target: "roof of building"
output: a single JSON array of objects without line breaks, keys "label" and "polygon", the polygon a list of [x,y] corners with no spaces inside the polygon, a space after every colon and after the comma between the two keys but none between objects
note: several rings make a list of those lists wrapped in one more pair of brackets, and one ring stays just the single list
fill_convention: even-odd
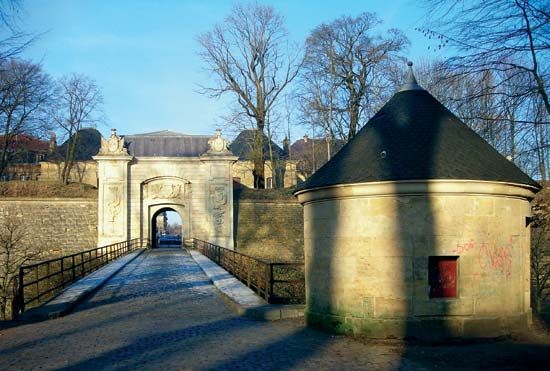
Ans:
[{"label": "roof of building", "polygon": [[124,135],[125,143],[130,155],[138,157],[156,156],[169,157],[194,157],[199,156],[208,150],[208,141],[212,136],[198,135],[189,135],[165,130],[156,132],[133,135]]},{"label": "roof of building", "polygon": [[417,83],[411,69],[406,83],[364,127],[329,161],[300,186],[300,190],[334,185],[386,181],[443,179],[496,181],[517,183],[540,187],[536,182],[500,154]]},{"label": "roof of building", "polygon": [[[76,146],[75,159],[77,161],[84,161],[91,160],[98,152],[101,145],[101,134],[96,128],[84,128],[79,130],[78,131],[78,145]],[[69,138],[54,151],[56,152],[47,158],[50,160],[56,159],[61,160],[65,158],[70,138]]]},{"label": "roof of building", "polygon": [[[127,137],[131,136],[132,137],[184,137],[193,136],[195,135],[191,135],[172,131],[168,130],[163,130],[159,131],[153,132],[148,133],[134,134],[126,136]],[[204,136],[202,135],[197,135],[200,136]]]},{"label": "roof of building", "polygon": [[[22,151],[45,152],[49,151],[49,142],[40,139],[30,135],[24,134],[17,134],[10,138],[8,145],[8,151],[11,152]],[[1,138],[3,142],[5,137],[3,135]]]},{"label": "roof of building", "polygon": [[[327,145],[327,139],[323,137],[324,138],[311,138],[306,135],[301,139],[296,140],[290,147],[293,153],[300,153],[306,151],[311,151],[311,148],[314,146],[321,148],[326,149]],[[341,139],[333,139],[329,141],[332,145],[332,146],[338,149],[342,147],[344,143]]]},{"label": "roof of building", "polygon": [[[253,160],[252,152],[253,144],[254,140],[255,130],[248,129],[241,132],[230,145],[229,148],[240,160]],[[264,160],[270,160],[269,151],[269,139],[264,133],[263,138],[263,144]],[[279,158],[283,158],[284,156],[283,150],[276,144],[272,140],[271,142],[272,150],[275,157]]]},{"label": "roof of building", "polygon": [[[291,153],[293,159],[297,159],[304,156],[311,156],[314,148],[316,154],[318,153],[323,155],[323,158],[327,159],[327,154],[328,150],[327,145],[327,138],[310,138],[304,135],[304,138],[296,140],[290,147]],[[341,139],[332,139],[329,143],[332,154],[336,153],[341,148],[343,147],[344,143]]]},{"label": "roof of building", "polygon": [[319,168],[333,156],[345,144],[342,140],[334,138],[327,143],[327,138],[309,138],[306,134],[302,139],[296,140],[290,147],[290,155],[291,159],[297,161],[297,170],[306,173],[310,173]]}]

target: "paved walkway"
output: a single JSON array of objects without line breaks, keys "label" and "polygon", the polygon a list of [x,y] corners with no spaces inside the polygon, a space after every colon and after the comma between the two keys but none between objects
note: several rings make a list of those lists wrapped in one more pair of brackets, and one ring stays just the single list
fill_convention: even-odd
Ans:
[{"label": "paved walkway", "polygon": [[0,331],[0,369],[170,369],[354,369],[473,369],[477,368],[516,369],[519,363],[528,367],[542,367],[548,360],[550,349],[546,343],[506,342],[430,347],[426,345],[405,345],[400,342],[370,342],[332,336],[304,327],[300,319],[273,322],[257,321],[235,315],[224,302],[219,293],[186,252],[179,250],[165,249],[145,252],[124,268],[91,297],[77,306],[74,312],[64,317],[42,322],[23,324]]}]

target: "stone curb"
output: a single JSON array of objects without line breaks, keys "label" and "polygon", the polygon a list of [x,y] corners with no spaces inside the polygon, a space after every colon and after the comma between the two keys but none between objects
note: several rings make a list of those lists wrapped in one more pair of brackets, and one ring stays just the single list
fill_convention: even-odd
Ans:
[{"label": "stone curb", "polygon": [[17,320],[42,320],[58,318],[67,314],[79,303],[87,297],[96,291],[128,264],[138,257],[146,249],[139,249],[112,262],[102,267],[96,271],[72,284],[50,300],[39,307],[33,308],[19,316]]},{"label": "stone curb", "polygon": [[249,288],[218,265],[197,251],[189,249],[189,253],[202,270],[221,293],[226,301],[237,314],[254,319],[272,321],[289,318],[294,318],[303,317],[304,313],[304,305],[279,305],[269,304],[258,296]]}]

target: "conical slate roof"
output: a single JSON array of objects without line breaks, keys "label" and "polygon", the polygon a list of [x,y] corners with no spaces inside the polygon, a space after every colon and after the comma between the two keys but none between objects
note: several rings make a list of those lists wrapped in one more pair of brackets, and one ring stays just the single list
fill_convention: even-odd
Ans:
[{"label": "conical slate roof", "polygon": [[423,180],[443,179],[448,180],[474,180],[518,183],[540,188],[538,184],[515,165],[500,154],[424,89],[418,85],[411,69],[407,82],[363,128],[329,161],[300,186],[299,190],[335,185],[384,181]]}]

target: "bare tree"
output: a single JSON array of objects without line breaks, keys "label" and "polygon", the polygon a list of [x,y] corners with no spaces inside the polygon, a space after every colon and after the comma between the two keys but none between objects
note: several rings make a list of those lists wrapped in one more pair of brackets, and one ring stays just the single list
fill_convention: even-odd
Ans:
[{"label": "bare tree", "polygon": [[[428,2],[429,21],[421,31],[429,38],[436,40],[436,48],[451,47],[455,56],[447,59],[442,66],[452,78],[469,79],[476,76],[489,75],[493,78],[485,84],[474,84],[468,92],[461,97],[463,104],[470,105],[474,102],[495,101],[500,111],[495,116],[474,117],[474,121],[484,120],[486,131],[494,136],[495,141],[488,141],[531,175],[545,182],[548,176],[548,125],[550,121],[550,104],[548,96],[548,83],[550,76],[550,2],[546,0],[489,0],[480,2],[464,0],[434,0]],[[468,118],[463,118],[468,124]]]},{"label": "bare tree", "polygon": [[215,26],[213,30],[199,36],[198,40],[202,48],[200,55],[208,66],[208,70],[217,78],[217,86],[204,89],[204,92],[213,97],[219,97],[227,93],[236,98],[236,108],[255,122],[254,161],[254,188],[264,188],[264,149],[263,136],[267,117],[281,93],[296,76],[301,62],[298,55],[289,51],[286,31],[283,18],[273,7],[254,3],[246,5],[236,5],[224,22]]},{"label": "bare tree", "polygon": [[544,305],[549,304],[547,299],[550,299],[550,193],[548,188],[544,188],[535,198],[533,208],[533,215],[531,253],[532,295],[532,303],[533,308],[536,312],[540,313]]},{"label": "bare tree", "polygon": [[43,119],[44,110],[51,98],[51,83],[49,78],[42,70],[41,66],[27,61],[15,60],[11,59],[3,63],[0,62],[0,131],[2,136],[0,146],[0,176],[4,173],[9,163],[10,147],[15,136],[24,133],[38,136],[49,128]]},{"label": "bare tree", "polygon": [[56,98],[56,102],[52,110],[51,118],[57,127],[61,128],[68,139],[66,150],[63,156],[62,168],[60,174],[60,180],[66,185],[69,181],[71,170],[75,161],[76,150],[79,144],[79,131],[86,126],[95,126],[97,122],[101,120],[103,97],[99,89],[94,80],[84,75],[73,74],[73,75],[60,79],[58,83],[58,90]]},{"label": "bare tree", "polygon": [[550,297],[550,223],[546,222],[545,224],[533,229],[531,252],[532,289],[533,309],[540,314],[545,303]]},{"label": "bare tree", "polygon": [[24,264],[38,257],[39,253],[31,249],[29,245],[25,243],[23,230],[20,218],[14,209],[9,209],[4,211],[0,223],[0,319],[4,320],[8,319],[11,307],[15,282],[20,267]]},{"label": "bare tree", "polygon": [[[461,74],[468,74],[483,71],[493,71],[506,72],[509,78],[523,74],[527,75],[528,84],[523,87],[521,95],[536,95],[542,100],[547,114],[550,114],[550,101],[548,95],[548,80],[550,76],[550,69],[548,64],[550,57],[550,3],[546,0],[491,0],[479,1],[457,0],[436,0],[428,2],[429,21],[422,31],[429,37],[437,40],[437,49],[451,44],[458,54],[446,61],[447,67]],[[506,83],[507,79],[500,79],[498,84]]]},{"label": "bare tree", "polygon": [[529,83],[525,74],[510,75],[511,71],[494,71],[488,70],[466,73],[462,73],[460,68],[449,69],[445,61],[432,61],[418,63],[415,68],[419,82],[440,101],[481,136],[504,156],[512,161],[530,175],[543,181],[547,180],[548,156],[549,147],[547,141],[549,126],[544,124],[545,110],[541,100],[536,96],[522,94],[524,86]]},{"label": "bare tree", "polygon": [[0,0],[0,30],[7,30],[9,34],[7,37],[0,39],[0,61],[5,61],[10,58],[13,58],[20,53],[27,47],[36,40],[37,36],[32,36],[18,30],[17,27],[18,14],[22,7],[22,0]]},{"label": "bare tree", "polygon": [[21,8],[22,2],[21,0],[0,0],[0,23],[1,25],[10,29],[14,29],[14,19],[17,15]]},{"label": "bare tree", "polygon": [[320,25],[312,31],[306,42],[306,52],[303,71],[301,75],[304,89],[299,93],[302,99],[302,109],[307,121],[312,121],[324,127],[325,134],[331,137],[337,136],[346,141],[352,138],[366,121],[394,91],[395,87],[388,74],[391,66],[402,59],[399,55],[407,46],[409,42],[405,35],[397,29],[390,29],[384,34],[380,34],[375,31],[381,22],[375,13],[363,13],[355,17],[341,17],[330,23]]}]

